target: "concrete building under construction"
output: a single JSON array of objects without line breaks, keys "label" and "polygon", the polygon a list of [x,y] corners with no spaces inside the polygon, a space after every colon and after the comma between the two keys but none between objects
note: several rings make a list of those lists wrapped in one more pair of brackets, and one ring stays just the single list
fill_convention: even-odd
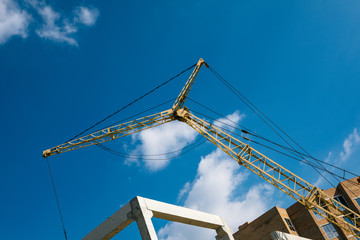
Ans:
[{"label": "concrete building under construction", "polygon": [[[234,240],[269,240],[273,239],[271,235],[272,231],[277,231],[314,240],[325,240],[329,239],[336,240],[346,240],[344,239],[356,240],[356,237],[343,229],[338,227],[330,222],[322,216],[308,209],[298,202],[285,209],[276,206],[271,209],[250,223],[248,222],[238,227],[238,231],[234,233]],[[358,213],[360,212],[360,185],[356,177],[355,178],[339,183],[336,187],[325,190],[328,196],[332,197],[354,211]],[[350,218],[344,217],[348,222]],[[358,236],[360,237],[360,232]]]}]

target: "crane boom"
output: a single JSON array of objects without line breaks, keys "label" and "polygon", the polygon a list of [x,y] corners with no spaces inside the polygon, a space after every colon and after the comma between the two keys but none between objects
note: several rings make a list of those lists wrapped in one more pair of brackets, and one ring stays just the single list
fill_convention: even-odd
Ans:
[{"label": "crane boom", "polygon": [[178,110],[177,115],[180,120],[187,123],[191,127],[210,141],[239,163],[240,165],[245,167],[259,176],[306,207],[318,213],[333,223],[342,228],[349,231],[355,236],[360,232],[360,215],[339,202],[328,196],[324,192],[298,176],[264,155],[257,151],[253,148],[225,132],[217,128],[211,124],[197,117],[185,108]]},{"label": "crane boom", "polygon": [[355,212],[334,199],[328,196],[321,190],[298,176],[243,142],[239,140],[209,123],[197,117],[189,111],[187,107],[184,107],[185,101],[190,91],[196,77],[202,65],[209,66],[200,58],[194,69],[171,109],[155,114],[113,126],[67,142],[58,146],[43,151],[43,157],[47,157],[53,155],[106,142],[138,132],[176,120],[184,122],[206,138],[243,166],[250,170],[309,209],[321,215],[329,221],[357,236],[360,231],[360,214]]},{"label": "crane boom", "polygon": [[119,138],[153,127],[158,126],[163,124],[175,120],[172,116],[173,111],[170,109],[159,113],[144,117],[124,123],[109,127],[70,141],[52,148],[43,151],[43,157],[45,158],[49,156],[58,154],[89,146],[98,144],[113,140]]}]

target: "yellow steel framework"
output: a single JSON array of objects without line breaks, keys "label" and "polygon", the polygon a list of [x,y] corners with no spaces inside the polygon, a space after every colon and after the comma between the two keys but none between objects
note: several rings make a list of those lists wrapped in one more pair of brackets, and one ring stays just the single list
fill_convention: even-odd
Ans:
[{"label": "yellow steel framework", "polygon": [[151,128],[174,120],[178,120],[186,123],[226,153],[240,164],[256,174],[271,184],[299,202],[309,209],[319,214],[331,222],[356,236],[360,233],[360,214],[348,208],[348,207],[328,196],[321,190],[280,165],[274,161],[257,151],[255,149],[205,121],[197,117],[184,106],[186,98],[202,65],[208,66],[203,59],[200,59],[194,69],[171,109],[155,114],[110,127],[70,141],[50,149],[45,150],[42,157],[45,157],[109,141]]},{"label": "yellow steel framework", "polygon": [[172,115],[173,111],[171,109],[166,111],[144,117],[124,123],[109,127],[95,132],[76,139],[70,141],[50,149],[43,151],[43,157],[47,157],[53,155],[74,150],[109,141],[136,133],[152,127],[158,126],[163,124],[174,120]]}]

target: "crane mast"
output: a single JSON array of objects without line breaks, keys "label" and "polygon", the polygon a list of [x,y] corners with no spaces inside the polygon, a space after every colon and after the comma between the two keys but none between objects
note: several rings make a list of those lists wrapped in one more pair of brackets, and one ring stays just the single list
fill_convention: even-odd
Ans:
[{"label": "crane mast", "polygon": [[187,124],[222,150],[241,165],[253,172],[309,209],[319,214],[331,222],[343,229],[351,233],[358,238],[357,236],[360,231],[360,214],[355,212],[334,199],[328,196],[321,190],[264,155],[248,145],[204,120],[197,117],[184,105],[195,79],[202,65],[208,66],[203,59],[200,59],[194,69],[171,109],[155,114],[106,128],[43,151],[43,157],[47,157],[85,147],[102,143],[126,136],[157,126],[176,120],[182,121]]}]

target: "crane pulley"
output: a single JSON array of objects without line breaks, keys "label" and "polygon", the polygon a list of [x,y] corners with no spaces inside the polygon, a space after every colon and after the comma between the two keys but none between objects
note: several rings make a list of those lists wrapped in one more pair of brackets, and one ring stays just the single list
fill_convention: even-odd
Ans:
[{"label": "crane pulley", "polygon": [[197,117],[184,105],[195,79],[202,65],[209,67],[202,58],[200,59],[194,69],[171,109],[155,114],[106,128],[43,151],[43,157],[49,157],[49,156],[93,145],[99,144],[119,138],[157,126],[176,120],[181,121],[187,124],[222,150],[241,165],[253,172],[303,205],[307,208],[319,214],[331,222],[347,231],[355,236],[360,232],[360,214],[343,205],[343,204],[328,196],[321,190],[280,165],[248,145],[204,120]]}]

